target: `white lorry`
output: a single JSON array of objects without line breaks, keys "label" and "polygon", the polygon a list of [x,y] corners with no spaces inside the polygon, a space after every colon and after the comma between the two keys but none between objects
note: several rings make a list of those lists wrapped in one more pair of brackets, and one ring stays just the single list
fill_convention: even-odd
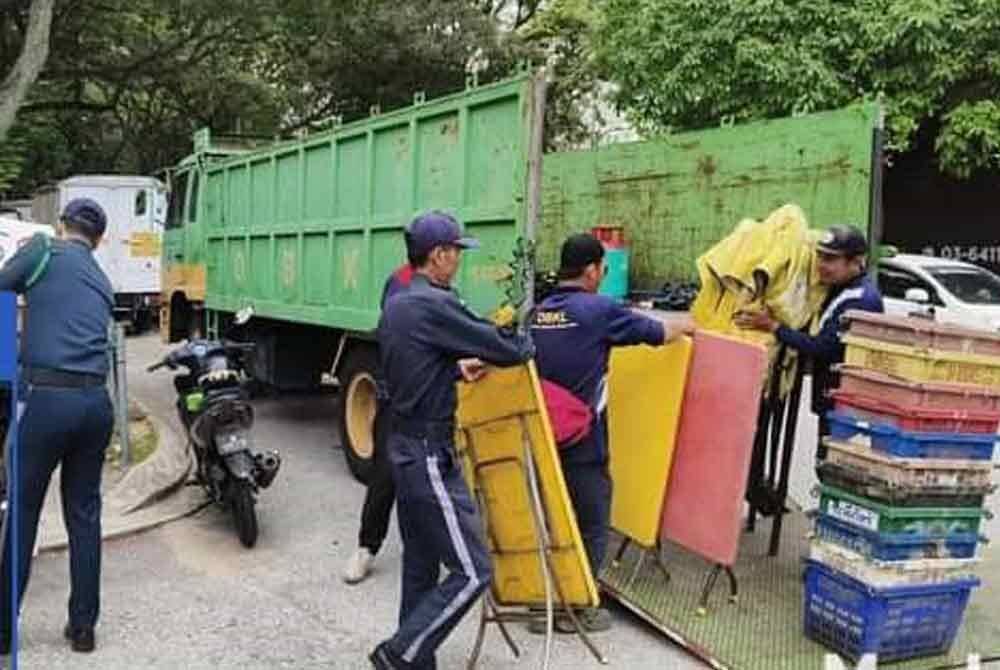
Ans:
[{"label": "white lorry", "polygon": [[101,205],[108,217],[108,227],[104,240],[96,252],[98,261],[110,280],[115,292],[115,319],[124,322],[132,332],[141,332],[149,328],[158,313],[161,287],[160,264],[162,234],[166,218],[167,194],[165,185],[154,177],[111,175],[84,175],[71,177],[37,191],[32,203],[32,218],[39,223],[55,225],[62,210],[72,198],[89,197]]}]

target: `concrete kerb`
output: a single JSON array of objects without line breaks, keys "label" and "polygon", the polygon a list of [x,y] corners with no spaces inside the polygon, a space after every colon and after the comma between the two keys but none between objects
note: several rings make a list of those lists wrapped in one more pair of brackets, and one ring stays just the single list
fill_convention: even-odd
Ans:
[{"label": "concrete kerb", "polygon": [[[116,539],[154,528],[193,514],[205,507],[207,502],[201,487],[185,486],[192,468],[192,457],[186,440],[182,440],[174,429],[140,405],[147,418],[152,424],[158,439],[157,449],[146,460],[130,469],[122,479],[103,495],[102,534],[104,540]],[[40,530],[38,552],[61,551],[69,545],[60,514],[59,523],[45,524]],[[49,487],[57,492],[59,487],[55,479]],[[57,504],[51,498],[46,504]]]},{"label": "concrete kerb", "polygon": [[147,408],[137,403],[153,426],[158,438],[158,446],[151,456],[141,463],[130,469],[127,473],[104,497],[105,508],[109,514],[129,515],[153,503],[167,495],[186,481],[191,470],[192,462],[191,454],[186,440],[182,440],[166,422],[150,413]]}]

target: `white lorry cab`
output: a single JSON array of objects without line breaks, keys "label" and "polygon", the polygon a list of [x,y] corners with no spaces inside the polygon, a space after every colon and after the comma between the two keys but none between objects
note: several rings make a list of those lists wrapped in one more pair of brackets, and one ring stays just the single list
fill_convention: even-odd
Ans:
[{"label": "white lorry cab", "polygon": [[913,255],[897,255],[880,261],[878,268],[878,285],[883,295],[886,312],[893,315],[922,314],[943,323],[950,323],[969,328],[1000,333],[1000,277],[981,267],[969,263],[929,256]]},{"label": "white lorry cab", "polygon": [[158,312],[161,287],[160,260],[163,228],[166,220],[167,194],[165,185],[154,177],[115,175],[84,175],[71,177],[37,191],[33,200],[32,217],[36,222],[55,225],[62,210],[71,199],[83,197],[92,199],[103,208],[108,218],[108,227],[103,241],[95,253],[97,260],[111,281],[115,294],[115,317],[135,332],[147,330]]}]

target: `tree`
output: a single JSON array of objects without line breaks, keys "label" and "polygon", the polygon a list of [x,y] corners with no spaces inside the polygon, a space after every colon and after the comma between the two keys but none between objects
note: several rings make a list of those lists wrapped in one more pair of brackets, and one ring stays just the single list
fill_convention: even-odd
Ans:
[{"label": "tree", "polygon": [[727,119],[739,120],[774,117],[837,107],[867,99],[883,98],[891,149],[902,152],[910,147],[920,128],[934,127],[940,165],[951,174],[967,176],[977,169],[1000,167],[1000,10],[1000,3],[990,0],[698,0],[602,0],[602,21],[595,38],[598,73],[618,85],[616,100],[642,128],[650,131],[702,127]]},{"label": "tree", "polygon": [[[31,86],[37,78],[48,57],[50,28],[52,20],[54,0],[33,0],[30,5],[23,43],[19,56],[11,69],[0,84],[0,143],[4,140],[13,123],[19,107],[26,97]],[[16,11],[6,13],[15,20],[20,20],[20,14],[17,7],[11,7]]]},{"label": "tree", "polygon": [[517,35],[527,57],[545,62],[551,72],[546,113],[546,146],[550,149],[563,149],[576,147],[590,140],[604,120],[601,109],[606,97],[594,64],[594,32],[599,23],[600,13],[592,0],[550,0],[518,29]]},{"label": "tree", "polygon": [[[418,4],[378,0],[59,0],[52,30],[52,52],[47,66],[22,107],[16,145],[0,146],[0,155],[16,168],[12,190],[28,193],[43,182],[82,172],[118,172],[148,174],[172,165],[191,150],[191,133],[204,125],[218,132],[238,131],[267,136],[284,135],[321,126],[333,115],[349,120],[366,115],[374,104],[385,110],[412,103],[416,91],[433,96],[463,88],[468,61],[478,53],[489,64],[480,81],[505,75],[513,59],[482,0],[427,0]],[[8,57],[0,41],[0,64]],[[3,185],[4,165],[0,163],[0,189]]]}]

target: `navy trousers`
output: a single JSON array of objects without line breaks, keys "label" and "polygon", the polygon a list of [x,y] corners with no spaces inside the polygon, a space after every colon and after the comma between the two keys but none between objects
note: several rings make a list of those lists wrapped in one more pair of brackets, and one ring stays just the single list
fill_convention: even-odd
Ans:
[{"label": "navy trousers", "polygon": [[378,553],[387,535],[393,505],[395,501],[395,491],[388,443],[391,432],[392,414],[387,404],[380,401],[374,423],[374,449],[371,475],[367,487],[362,513],[359,537],[359,546],[366,548],[374,555]]},{"label": "navy trousers", "polygon": [[563,461],[562,466],[564,476],[576,516],[578,525],[586,550],[594,579],[598,578],[607,551],[612,493],[612,483],[606,462],[594,462],[576,463],[569,461]]},{"label": "navy trousers", "polygon": [[[434,653],[490,583],[492,574],[489,555],[483,540],[481,519],[457,464],[452,441],[420,439],[395,433],[389,439],[389,449],[398,503],[397,512],[403,545],[402,594],[398,631],[388,642],[389,649],[412,669],[433,670],[436,666]],[[448,573],[444,581],[439,581],[442,564]]]},{"label": "navy trousers", "polygon": [[[19,431],[19,479],[20,489],[19,512],[19,603],[27,586],[40,514],[51,477],[57,465],[61,465],[61,488],[63,513],[69,540],[71,586],[67,621],[75,628],[93,627],[98,620],[101,561],[101,476],[105,454],[113,429],[113,408],[105,388],[73,389],[34,387],[28,389]],[[8,532],[0,573],[0,634],[9,634],[11,626],[10,595],[10,536]]]}]

